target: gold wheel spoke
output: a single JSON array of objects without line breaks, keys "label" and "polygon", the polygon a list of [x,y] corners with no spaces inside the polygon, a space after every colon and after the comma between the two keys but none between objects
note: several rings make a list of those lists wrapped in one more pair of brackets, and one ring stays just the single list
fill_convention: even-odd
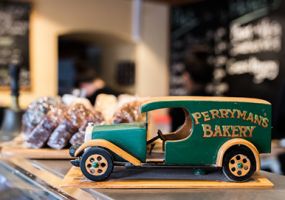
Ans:
[{"label": "gold wheel spoke", "polygon": [[96,170],[92,168],[89,170],[89,173],[94,174],[96,174]]},{"label": "gold wheel spoke", "polygon": [[[107,159],[103,156],[99,154],[96,154],[89,156],[86,161],[85,165],[87,172],[95,176],[98,176],[105,173],[107,171],[108,165]],[[103,167],[102,165],[103,163]]]},{"label": "gold wheel spoke", "polygon": [[234,155],[230,160],[228,165],[229,167],[230,172],[234,175],[239,177],[244,176],[250,171],[251,163],[249,159],[246,155],[240,154],[236,154],[238,155]]}]

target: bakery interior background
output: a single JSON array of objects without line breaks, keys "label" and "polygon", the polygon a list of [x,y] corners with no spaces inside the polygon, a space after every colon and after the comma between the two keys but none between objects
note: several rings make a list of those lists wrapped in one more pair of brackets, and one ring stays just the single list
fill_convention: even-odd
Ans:
[{"label": "bakery interior background", "polygon": [[[85,0],[84,3],[74,0],[22,0],[20,1],[0,1],[0,105],[4,108],[10,105],[10,86],[9,66],[14,63],[20,64],[20,108],[25,109],[34,99],[44,96],[53,96],[79,92],[77,89],[94,77],[100,77],[108,87],[107,92],[136,94],[140,96],[190,95],[206,95],[256,97],[268,100],[273,104],[273,138],[283,138],[285,133],[283,123],[285,119],[285,83],[284,54],[285,0],[224,0],[216,2],[208,0],[148,0],[144,1],[136,0]],[[199,87],[199,91],[193,89],[193,85]]]}]

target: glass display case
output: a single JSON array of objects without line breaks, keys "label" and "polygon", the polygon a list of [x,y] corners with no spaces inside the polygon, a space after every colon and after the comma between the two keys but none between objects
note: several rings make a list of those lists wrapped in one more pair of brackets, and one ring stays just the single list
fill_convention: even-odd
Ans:
[{"label": "glass display case", "polygon": [[0,160],[0,193],[1,199],[37,199],[49,199],[54,200],[61,199],[65,198],[65,197],[54,191],[53,192],[54,189],[44,184],[42,185],[37,182],[32,174],[28,175],[29,174],[26,175],[19,169],[10,165],[6,162],[2,160],[1,162]]}]

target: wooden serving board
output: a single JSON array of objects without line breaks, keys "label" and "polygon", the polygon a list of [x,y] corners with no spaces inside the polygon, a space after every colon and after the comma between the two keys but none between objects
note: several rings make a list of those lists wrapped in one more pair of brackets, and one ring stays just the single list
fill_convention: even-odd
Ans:
[{"label": "wooden serving board", "polygon": [[[169,188],[272,188],[274,184],[265,177],[261,175],[255,175],[252,180],[243,183],[229,182],[225,180],[206,180],[208,176],[209,178],[214,176],[203,175],[204,180],[200,180],[196,178],[195,180],[191,179],[187,179],[186,175],[185,179],[175,179],[175,176],[178,176],[179,174],[172,173],[172,179],[169,179],[169,175],[164,179],[157,179],[158,177],[156,176],[152,179],[144,177],[143,173],[139,172],[137,173],[142,175],[140,179],[138,179],[139,175],[134,177],[130,172],[130,178],[123,176],[120,179],[116,174],[112,180],[112,174],[110,179],[106,181],[100,182],[94,182],[87,179],[82,175],[80,168],[72,167],[66,175],[62,182],[62,187],[67,187],[90,188],[102,188],[109,189],[113,188],[119,189],[125,188],[129,189],[140,188],[158,189]],[[165,178],[165,174],[161,176]],[[151,172],[154,173],[158,172]]]},{"label": "wooden serving board", "polygon": [[71,159],[68,149],[58,150],[53,149],[49,148],[33,149],[25,147],[22,135],[20,135],[13,140],[8,142],[4,142],[0,144],[1,154],[4,157],[16,156],[18,157],[36,159]]}]

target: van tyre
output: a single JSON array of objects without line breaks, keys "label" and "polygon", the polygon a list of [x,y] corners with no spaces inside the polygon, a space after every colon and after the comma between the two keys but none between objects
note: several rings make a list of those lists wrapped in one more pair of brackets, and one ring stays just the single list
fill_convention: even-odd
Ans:
[{"label": "van tyre", "polygon": [[256,170],[256,160],[254,155],[251,150],[244,146],[240,146],[238,147],[234,147],[228,150],[224,156],[223,161],[223,172],[227,178],[231,181],[242,182],[249,180]]},{"label": "van tyre", "polygon": [[82,172],[85,177],[93,181],[102,181],[108,178],[112,172],[113,170],[113,162],[112,155],[106,150],[102,148],[98,147],[92,147],[83,154],[80,164],[80,167]]}]

